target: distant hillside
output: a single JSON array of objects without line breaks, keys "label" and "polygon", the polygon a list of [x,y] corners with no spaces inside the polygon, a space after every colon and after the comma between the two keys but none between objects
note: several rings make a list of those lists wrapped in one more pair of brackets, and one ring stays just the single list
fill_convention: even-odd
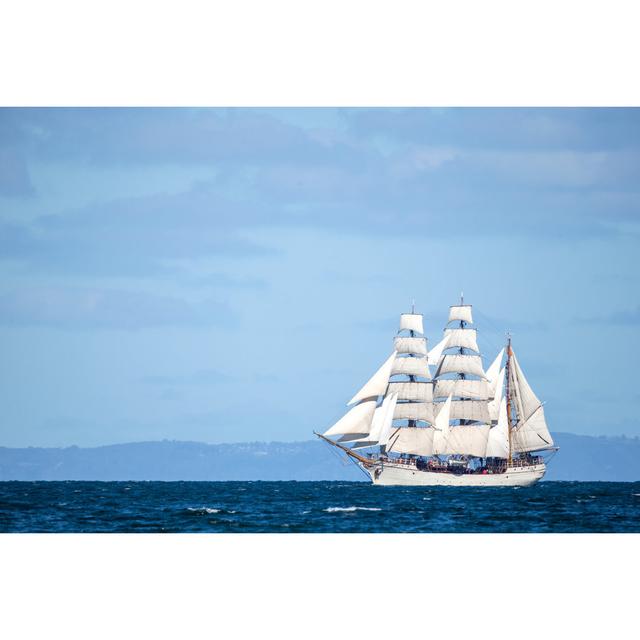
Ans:
[{"label": "distant hillside", "polygon": [[[300,480],[364,480],[362,472],[327,445],[318,441],[286,443],[246,443],[211,445],[193,442],[163,441],[123,444],[91,448],[0,448],[0,480]],[[553,435],[561,449],[553,459],[545,480],[586,480],[629,481],[640,480],[640,438],[593,437],[559,433]]]},{"label": "distant hillside", "polygon": [[267,480],[357,480],[365,476],[349,461],[340,459],[336,452],[327,445],[314,441],[287,443],[245,443],[212,445],[194,442],[161,441],[122,444],[92,448],[0,448],[0,480]]}]

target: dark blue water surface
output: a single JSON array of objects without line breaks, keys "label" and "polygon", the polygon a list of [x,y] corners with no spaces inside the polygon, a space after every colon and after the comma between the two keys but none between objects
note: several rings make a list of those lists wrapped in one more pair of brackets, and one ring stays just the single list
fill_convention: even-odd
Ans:
[{"label": "dark blue water surface", "polygon": [[0,482],[0,532],[640,532],[640,483],[576,482],[544,482],[528,488],[384,487],[349,482]]}]

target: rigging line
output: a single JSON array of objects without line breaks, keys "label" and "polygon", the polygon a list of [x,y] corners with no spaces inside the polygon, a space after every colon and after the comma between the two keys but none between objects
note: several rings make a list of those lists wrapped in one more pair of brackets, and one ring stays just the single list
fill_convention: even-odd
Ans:
[{"label": "rigging line", "polygon": [[483,323],[487,325],[489,328],[497,333],[501,333],[504,331],[499,328],[491,318],[491,317],[485,314],[480,310],[476,308],[474,311],[475,315],[481,319]]},{"label": "rigging line", "polygon": [[[482,330],[478,330],[478,342],[485,346],[487,346],[492,352],[497,353],[503,348],[502,342],[498,343],[494,342],[493,338],[487,336],[487,332]],[[481,348],[479,354],[483,361],[489,362],[488,356],[483,353],[485,350]]]},{"label": "rigging line", "polygon": [[[483,335],[480,340],[487,345],[491,350],[495,354],[500,352],[503,347],[502,343],[497,343],[490,339],[485,339]],[[481,352],[480,357],[488,361],[489,360],[488,356]],[[494,354],[491,359],[495,358]]]},{"label": "rigging line", "polygon": [[[355,459],[345,454],[346,458],[346,462],[339,453],[334,451],[334,452],[340,459],[343,465],[344,466],[348,466],[350,462],[355,465],[365,476],[369,480],[371,479],[368,474]],[[328,443],[327,446],[331,446]],[[330,448],[333,449],[333,447]]]},{"label": "rigging line", "polygon": [[[506,331],[498,329],[494,323],[490,321],[490,319],[481,312],[476,310],[476,316],[481,320],[482,324],[488,326],[489,331],[480,331],[478,332],[484,340],[484,336],[488,333],[490,334],[494,334],[495,337],[500,336],[500,344],[502,341],[502,337]],[[491,336],[486,341],[491,348],[496,348],[496,344],[492,342]]]},{"label": "rigging line", "polygon": [[368,474],[357,461],[349,456],[347,456],[348,461],[355,465],[367,478],[367,479],[371,480],[371,479]]},{"label": "rigging line", "polygon": [[348,462],[350,459],[348,455],[347,457],[348,461],[345,461],[341,454],[340,455],[337,451],[336,452],[334,447],[325,442],[325,446],[329,447],[329,449],[334,456],[340,461],[342,466],[348,466]]},{"label": "rigging line", "polygon": [[503,330],[499,329],[490,318],[490,317],[486,315],[481,311],[476,308],[474,311],[475,315],[478,317],[492,329],[497,333],[503,333]]},{"label": "rigging line", "polygon": [[348,466],[350,462],[356,465],[358,469],[368,477],[367,472],[358,464],[356,460],[353,459],[349,456],[345,454],[346,460],[342,457],[342,455],[333,449],[335,448],[325,441],[326,446],[328,446],[332,452],[333,455],[337,456],[341,463],[343,467]]},{"label": "rigging line", "polygon": [[[335,456],[339,460],[343,467],[344,467],[348,466],[345,462],[344,458],[335,450],[335,447],[332,447],[328,442],[324,441],[323,441],[326,446],[329,447],[330,452],[331,450],[331,455]],[[347,457],[349,459],[350,459],[348,455]]]}]

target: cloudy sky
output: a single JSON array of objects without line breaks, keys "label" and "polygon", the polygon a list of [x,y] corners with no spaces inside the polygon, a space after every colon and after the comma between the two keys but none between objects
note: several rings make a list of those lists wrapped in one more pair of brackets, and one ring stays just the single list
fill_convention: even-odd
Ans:
[{"label": "cloudy sky", "polygon": [[307,439],[339,418],[346,402],[390,352],[398,315],[416,302],[432,345],[440,338],[448,307],[463,293],[473,305],[484,357],[492,361],[509,329],[524,369],[545,404],[551,430],[577,433],[640,435],[636,408],[640,393],[634,386],[639,356],[640,111],[636,109],[157,109],[0,109],[0,407],[0,446],[83,446],[164,438],[213,442]]}]

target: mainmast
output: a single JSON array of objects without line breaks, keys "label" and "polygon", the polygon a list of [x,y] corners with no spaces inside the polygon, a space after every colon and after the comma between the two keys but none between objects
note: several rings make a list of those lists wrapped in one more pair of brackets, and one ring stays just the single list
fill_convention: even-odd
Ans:
[{"label": "mainmast", "polygon": [[381,452],[386,449],[390,440],[399,437],[400,425],[393,426],[393,421],[406,421],[411,432],[418,430],[418,422],[433,423],[433,387],[428,366],[427,340],[424,336],[423,315],[415,313],[415,303],[410,313],[401,314],[399,329],[394,339],[394,352],[349,402],[348,406],[353,405],[349,412],[325,432],[323,436],[340,436],[339,443],[351,442],[350,449],[379,446]]},{"label": "mainmast", "polygon": [[[408,427],[416,427],[416,420],[408,419]],[[411,315],[415,315],[415,299],[413,299],[411,307]],[[416,382],[416,375],[409,375],[410,382]],[[412,328],[409,332],[410,337],[415,337],[415,332]],[[409,357],[414,357],[414,354],[409,354]]]},{"label": "mainmast", "polygon": [[[466,326],[466,322],[462,319],[460,321],[460,330],[464,330]],[[461,290],[460,299],[460,306],[463,307],[464,305],[464,295]],[[458,378],[464,380],[466,377],[465,373],[458,373]],[[458,420],[460,425],[468,424],[468,421],[462,419]],[[460,355],[464,355],[464,348],[460,345],[459,352]]]},{"label": "mainmast", "polygon": [[511,397],[510,382],[511,378],[510,371],[512,351],[511,348],[511,337],[508,333],[507,352],[507,358],[505,367],[506,371],[506,386],[507,420],[508,446],[508,457],[507,462],[510,466],[512,462],[512,439],[511,418],[512,414]]},{"label": "mainmast", "polygon": [[452,394],[451,415],[452,426],[473,426],[477,424],[488,424],[490,420],[488,405],[488,389],[486,376],[482,364],[479,347],[477,343],[477,330],[473,327],[472,306],[466,303],[461,292],[460,303],[450,307],[448,320],[444,332],[444,343],[438,359],[435,375],[434,397],[445,399]]}]

